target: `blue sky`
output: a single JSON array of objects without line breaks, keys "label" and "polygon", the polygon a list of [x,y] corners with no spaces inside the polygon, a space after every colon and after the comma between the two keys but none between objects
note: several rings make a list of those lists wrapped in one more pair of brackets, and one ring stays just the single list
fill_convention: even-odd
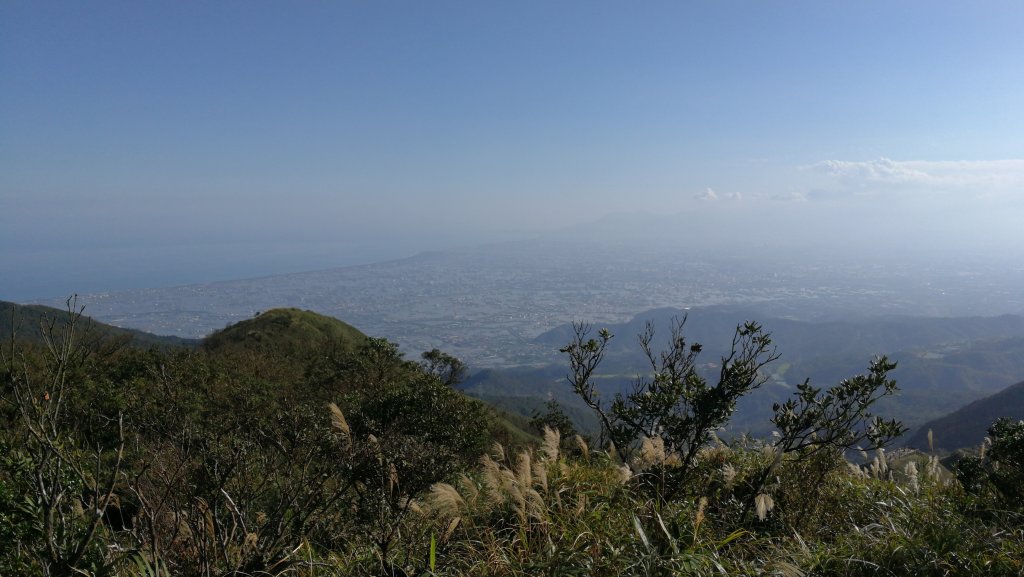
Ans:
[{"label": "blue sky", "polygon": [[843,227],[878,228],[893,242],[939,243],[953,235],[959,243],[1024,243],[1024,92],[1024,4],[1017,2],[815,1],[601,2],[3,2],[0,6],[0,274],[0,298],[25,298],[150,283],[169,284],[323,267],[536,233],[635,211],[733,221],[738,229],[769,219],[777,230],[811,229],[793,243]]}]

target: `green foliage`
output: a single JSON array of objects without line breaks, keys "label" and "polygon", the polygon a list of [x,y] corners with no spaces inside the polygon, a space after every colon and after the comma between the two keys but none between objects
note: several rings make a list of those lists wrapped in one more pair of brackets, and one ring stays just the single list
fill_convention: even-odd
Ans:
[{"label": "green foliage", "polygon": [[464,380],[467,374],[467,369],[464,363],[457,358],[435,348],[430,351],[425,352],[421,354],[422,359],[421,366],[425,372],[437,378],[444,384],[448,386],[456,386]]},{"label": "green foliage", "polygon": [[815,574],[830,576],[889,575],[983,575],[1004,576],[1019,575],[1024,568],[1024,533],[1016,521],[1005,520],[992,524],[962,511],[963,497],[959,487],[929,483],[915,493],[893,482],[870,479],[840,485],[831,510],[849,515],[849,522],[836,528],[833,536],[814,543],[808,569]]},{"label": "green foliage", "polygon": [[117,327],[98,322],[84,315],[71,304],[77,297],[70,297],[67,308],[61,309],[40,305],[23,305],[0,300],[0,336],[6,339],[14,334],[22,343],[44,344],[48,332],[53,328],[66,325],[73,320],[82,330],[78,336],[82,345],[89,348],[114,347],[127,344],[141,348],[149,348],[168,349],[178,347],[193,347],[198,343],[194,340],[170,336],[160,336],[137,330]]},{"label": "green foliage", "polygon": [[1001,508],[1009,508],[1024,512],[1024,421],[1014,422],[1008,419],[998,419],[988,430],[988,438],[979,455],[963,457],[954,467],[957,477],[967,491]]},{"label": "green foliage", "polygon": [[609,439],[620,454],[628,457],[644,439],[658,439],[663,453],[679,455],[679,463],[673,467],[672,486],[662,488],[670,494],[682,485],[700,450],[710,439],[713,432],[727,423],[736,407],[737,400],[765,382],[761,369],[779,357],[772,348],[770,335],[757,323],[749,322],[736,328],[729,353],[720,359],[718,383],[712,385],[698,372],[697,359],[703,347],[699,343],[688,344],[682,333],[685,317],[673,325],[668,347],[658,354],[653,351],[654,328],[650,323],[640,337],[640,343],[651,370],[653,377],[638,377],[632,391],[628,395],[617,394],[610,405],[602,404],[594,382],[594,373],[601,361],[612,334],[600,330],[598,339],[589,338],[588,325],[576,324],[574,340],[561,350],[569,356],[571,371],[570,379],[574,389],[584,402],[598,413]]},{"label": "green foliage", "polygon": [[[845,379],[838,384],[825,390],[811,386],[808,379],[799,385],[793,397],[784,403],[776,403],[773,408],[775,414],[771,421],[777,426],[777,439],[772,447],[774,459],[752,486],[753,494],[760,494],[768,481],[786,457],[799,461],[810,459],[824,453],[824,459],[818,459],[819,463],[827,463],[831,455],[840,455],[855,448],[862,450],[876,450],[887,446],[907,430],[896,420],[884,420],[868,412],[878,400],[897,392],[896,382],[886,377],[897,365],[883,356],[872,362],[867,374]],[[842,467],[842,461],[832,458],[832,468]],[[824,474],[829,468],[817,467]]]},{"label": "green foliage", "polygon": [[775,414],[772,421],[778,428],[781,438],[777,445],[782,452],[829,448],[844,451],[855,448],[870,450],[886,446],[906,431],[897,420],[884,420],[871,414],[869,410],[880,398],[893,394],[897,389],[896,382],[886,377],[897,365],[884,357],[872,361],[868,374],[846,379],[825,391],[811,386],[809,380],[799,385],[793,398],[773,407]]},{"label": "green foliage", "polygon": [[[0,430],[0,447],[6,448],[0,480],[0,533],[20,545],[0,555],[4,574],[114,571],[122,563],[178,575],[279,572],[297,563],[294,552],[305,543],[337,552],[372,543],[383,560],[414,494],[472,464],[487,445],[492,412],[402,358],[397,346],[382,339],[356,338],[335,324],[305,313],[270,311],[249,331],[225,330],[220,344],[202,351],[90,348],[75,333],[77,313],[68,324],[55,323],[42,346],[18,340],[4,350],[2,409],[16,421]],[[332,399],[345,406],[356,426],[344,435],[333,425],[325,404]],[[138,551],[132,558],[113,555],[117,549]],[[442,353],[437,356],[454,367],[457,360]]]},{"label": "green foliage", "polygon": [[1024,418],[1024,382],[1018,382],[992,395],[968,404],[945,416],[928,422],[921,426],[907,442],[908,446],[923,449],[928,447],[928,432],[933,431],[935,448],[948,450],[963,449],[974,447],[981,443],[986,434],[986,430],[998,419],[1004,417],[1018,420]]},{"label": "green foliage", "polygon": [[[1,398],[15,420],[0,439],[7,474],[0,478],[0,486],[9,500],[1,505],[0,531],[25,540],[3,562],[10,567],[30,567],[32,571],[47,575],[68,576],[84,567],[101,572],[109,569],[100,538],[104,523],[115,501],[115,484],[122,473],[125,442],[122,414],[109,414],[83,422],[76,418],[87,404],[75,382],[84,380],[91,365],[87,361],[95,349],[85,344],[89,342],[88,329],[73,299],[68,299],[68,308],[61,317],[42,325],[42,348],[29,347],[34,357],[31,361],[14,338],[0,356],[4,366]],[[23,500],[12,502],[15,495],[21,495]]]},{"label": "green foliage", "polygon": [[549,428],[559,433],[560,437],[564,440],[572,440],[578,433],[572,421],[557,401],[553,399],[546,402],[546,409],[544,413],[535,411],[529,425],[539,433],[542,433],[545,427]]},{"label": "green foliage", "polygon": [[202,345],[204,349],[221,353],[238,355],[245,351],[259,353],[271,351],[279,355],[301,355],[312,347],[320,347],[328,344],[350,351],[360,346],[367,337],[357,329],[339,320],[312,312],[293,308],[281,308],[269,310],[215,332],[204,339]]},{"label": "green foliage", "polygon": [[[936,458],[914,453],[879,454],[870,469],[846,463],[842,450],[854,444],[883,445],[894,430],[871,415],[876,400],[895,390],[883,358],[864,374],[823,390],[806,384],[776,410],[780,436],[772,441],[744,438],[722,444],[707,427],[729,417],[736,394],[759,383],[759,364],[772,359],[768,336],[755,324],[740,328],[715,385],[701,380],[696,359],[700,349],[674,334],[666,353],[651,354],[652,332],[644,345],[652,370],[633,391],[607,405],[591,385],[609,333],[576,341],[574,375],[619,430],[621,451],[595,449],[571,436],[559,404],[537,415],[544,441],[534,441],[496,412],[446,385],[447,354],[430,352],[441,365],[406,361],[392,342],[366,338],[351,348],[319,339],[304,345],[283,336],[283,353],[265,332],[258,347],[226,351],[87,348],[54,332],[50,342],[6,344],[3,351],[0,444],[0,575],[499,575],[1020,575],[1024,569],[1024,531],[1020,512],[1024,423],[997,422],[971,476],[961,472],[962,484],[942,475]],[[692,449],[685,486],[673,478]],[[519,446],[493,444],[514,437]]]},{"label": "green foliage", "polygon": [[464,396],[432,377],[426,376],[414,382],[398,383],[383,390],[357,398],[347,403],[351,408],[348,413],[353,435],[360,437],[374,436],[382,446],[390,446],[394,454],[398,475],[406,491],[412,494],[424,489],[433,483],[447,478],[476,460],[488,444],[486,424],[488,414],[483,405]]}]

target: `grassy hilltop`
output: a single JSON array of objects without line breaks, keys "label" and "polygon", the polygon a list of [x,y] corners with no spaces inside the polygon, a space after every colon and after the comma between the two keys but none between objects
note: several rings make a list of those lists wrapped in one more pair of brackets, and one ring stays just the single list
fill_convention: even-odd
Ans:
[{"label": "grassy hilltop", "polygon": [[253,318],[238,322],[215,332],[203,339],[203,347],[210,351],[227,351],[265,346],[273,348],[283,353],[297,353],[327,343],[351,351],[366,343],[368,337],[353,326],[334,318],[295,308],[276,308],[259,313]]}]

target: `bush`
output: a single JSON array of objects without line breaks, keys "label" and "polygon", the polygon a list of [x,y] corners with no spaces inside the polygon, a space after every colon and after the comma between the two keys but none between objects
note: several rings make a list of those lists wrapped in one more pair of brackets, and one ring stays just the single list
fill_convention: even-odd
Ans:
[{"label": "bush", "polygon": [[1001,417],[988,430],[988,436],[978,456],[965,456],[955,466],[956,475],[966,490],[972,494],[992,502],[998,507],[1024,510],[1024,421],[1015,422]]}]

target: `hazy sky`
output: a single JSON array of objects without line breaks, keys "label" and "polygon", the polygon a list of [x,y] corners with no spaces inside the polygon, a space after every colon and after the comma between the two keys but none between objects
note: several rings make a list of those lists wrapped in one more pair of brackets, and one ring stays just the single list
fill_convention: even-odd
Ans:
[{"label": "hazy sky", "polygon": [[735,223],[733,230],[764,226],[781,239],[882,237],[911,243],[991,246],[1024,240],[1024,3],[911,1],[493,2],[21,2],[0,2],[0,298],[25,298],[151,283],[167,284],[323,267],[550,230],[636,210]]}]

